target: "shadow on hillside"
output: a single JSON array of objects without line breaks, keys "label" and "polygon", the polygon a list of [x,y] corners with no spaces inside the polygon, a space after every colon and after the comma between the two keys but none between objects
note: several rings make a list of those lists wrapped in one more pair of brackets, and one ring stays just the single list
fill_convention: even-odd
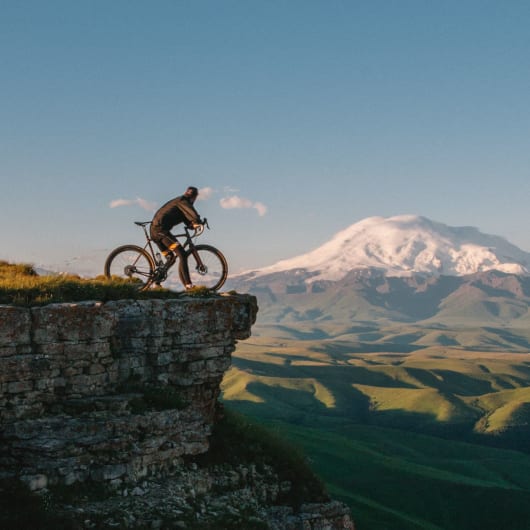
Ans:
[{"label": "shadow on hillside", "polygon": [[293,338],[297,340],[321,340],[330,338],[329,334],[323,330],[319,328],[313,328],[307,331],[296,329],[296,328],[284,325],[279,325],[275,327],[280,331],[283,331]]},{"label": "shadow on hillside", "polygon": [[[285,364],[281,365],[238,358],[233,358],[233,364],[245,372],[278,380],[277,384],[271,383],[254,382],[247,385],[247,390],[263,400],[265,404],[247,404],[245,408],[257,409],[253,414],[260,415],[259,410],[274,409],[282,418],[285,413],[296,416],[296,412],[316,416],[320,415],[340,417],[347,421],[352,421],[364,423],[369,422],[370,414],[370,398],[355,388],[353,384],[361,384],[392,388],[416,388],[413,386],[396,380],[388,375],[361,367],[348,365],[307,366]],[[334,405],[328,408],[312,394],[306,391],[287,388],[281,381],[288,380],[296,384],[296,380],[315,380],[321,385],[333,396]]]},{"label": "shadow on hillside", "polygon": [[373,289],[365,291],[365,299],[373,305],[389,310],[396,311],[410,318],[414,321],[427,319],[437,315],[441,301],[454,291],[461,284],[461,279],[456,277],[442,276],[434,283],[421,286],[410,284],[410,280],[406,278],[386,278],[389,286],[388,292],[381,292]]},{"label": "shadow on hillside", "polygon": [[366,396],[354,389],[351,393],[348,414],[344,410],[327,408],[320,402],[311,396],[301,396],[301,391],[268,387],[262,383],[253,383],[247,388],[254,394],[264,399],[266,403],[259,403],[241,400],[231,400],[226,403],[240,412],[267,422],[285,421],[290,424],[325,430],[345,427],[349,425],[368,425],[431,436],[445,439],[503,449],[515,450],[530,454],[530,426],[513,427],[496,434],[478,433],[473,430],[475,420],[452,422],[439,422],[434,414],[416,412],[400,409],[381,411],[372,411]]},{"label": "shadow on hillside", "polygon": [[[371,353],[395,353],[408,354],[425,348],[425,346],[406,343],[400,343],[391,341],[379,344],[367,343],[348,343],[348,345],[342,347],[345,360],[350,354]],[[338,350],[334,343],[325,344],[309,348],[311,351],[332,354],[338,351]]]},{"label": "shadow on hillside", "polygon": [[[319,366],[305,365],[275,364],[241,358],[233,358],[233,365],[246,372],[269,377],[288,378],[293,380],[300,379],[313,378],[317,380],[329,389],[340,383],[341,389],[345,384],[348,388],[354,384],[359,384],[394,388],[417,388],[416,386],[400,381],[384,373],[368,369],[364,367],[348,365],[331,365]],[[292,357],[286,355],[284,359],[288,360]],[[310,359],[313,363],[315,359]]]},{"label": "shadow on hillside", "polygon": [[530,352],[530,342],[529,340],[506,329],[493,327],[483,327],[484,330],[497,335],[503,340],[511,344],[528,349]]},{"label": "shadow on hillside", "polygon": [[477,379],[455,371],[438,369],[426,370],[420,368],[406,367],[403,369],[423,386],[434,388],[445,394],[455,394],[465,396],[469,396],[480,395],[490,393],[495,391],[490,381],[481,379]]}]

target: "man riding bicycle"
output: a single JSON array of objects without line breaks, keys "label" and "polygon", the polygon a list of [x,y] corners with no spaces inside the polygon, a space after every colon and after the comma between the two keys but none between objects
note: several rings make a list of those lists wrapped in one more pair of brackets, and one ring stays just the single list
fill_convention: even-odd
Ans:
[{"label": "man riding bicycle", "polygon": [[201,219],[193,205],[198,195],[198,189],[190,185],[183,195],[175,198],[167,202],[156,212],[153,218],[150,229],[150,235],[152,239],[157,245],[166,260],[165,266],[166,270],[175,263],[177,256],[180,258],[181,268],[186,289],[191,289],[193,285],[190,278],[189,270],[184,250],[180,243],[170,231],[175,226],[181,223],[185,223],[188,228],[198,229],[202,224]]}]

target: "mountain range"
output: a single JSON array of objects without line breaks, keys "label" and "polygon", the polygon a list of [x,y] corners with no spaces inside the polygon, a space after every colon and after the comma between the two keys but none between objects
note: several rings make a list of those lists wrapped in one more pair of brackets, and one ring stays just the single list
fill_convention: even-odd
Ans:
[{"label": "mountain range", "polygon": [[344,330],[354,322],[425,322],[447,326],[460,325],[511,325],[526,326],[530,320],[530,255],[501,237],[485,234],[473,227],[451,227],[419,216],[404,215],[389,218],[371,217],[354,224],[338,233],[328,242],[311,252],[233,277],[229,285],[236,290],[256,294],[260,308],[259,323],[269,325],[311,324]]}]

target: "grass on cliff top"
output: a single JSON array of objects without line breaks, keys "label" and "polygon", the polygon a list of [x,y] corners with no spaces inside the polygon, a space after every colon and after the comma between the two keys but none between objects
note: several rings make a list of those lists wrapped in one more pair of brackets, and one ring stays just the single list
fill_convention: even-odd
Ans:
[{"label": "grass on cliff top", "polygon": [[[23,264],[14,264],[4,261],[0,261],[0,304],[15,305],[24,307],[54,303],[77,302],[85,300],[93,300],[104,301],[124,299],[161,298],[174,298],[180,294],[164,289],[155,289],[144,292],[137,291],[137,283],[131,280],[116,278],[109,279],[101,275],[92,279],[83,279],[78,276],[65,274],[45,276],[39,276],[31,265]],[[205,296],[204,290],[198,288],[190,293],[193,296]],[[212,294],[208,290],[208,295]]]}]

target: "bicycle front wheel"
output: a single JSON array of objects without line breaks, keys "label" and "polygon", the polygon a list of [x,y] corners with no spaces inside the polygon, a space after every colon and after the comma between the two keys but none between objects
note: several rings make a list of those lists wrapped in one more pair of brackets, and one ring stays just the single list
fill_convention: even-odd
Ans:
[{"label": "bicycle front wheel", "polygon": [[126,245],[117,248],[113,251],[109,255],[105,263],[105,274],[108,278],[115,277],[134,280],[137,284],[139,291],[149,288],[153,280],[153,275],[155,267],[155,262],[149,253],[144,249],[135,245]]},{"label": "bicycle front wheel", "polygon": [[[188,250],[186,254],[190,275],[191,282],[194,286],[205,287],[216,292],[225,283],[228,272],[228,267],[227,262],[223,254],[217,249],[208,245],[196,245],[193,250]],[[180,266],[179,271],[181,282],[185,284],[181,267]]]}]

